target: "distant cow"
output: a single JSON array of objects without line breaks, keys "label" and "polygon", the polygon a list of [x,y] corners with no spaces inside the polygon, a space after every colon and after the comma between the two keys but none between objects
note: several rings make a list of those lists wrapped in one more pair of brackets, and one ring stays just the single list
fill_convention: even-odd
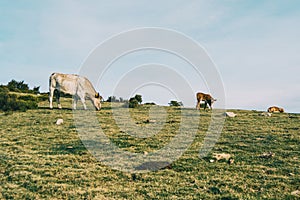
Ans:
[{"label": "distant cow", "polygon": [[269,107],[267,111],[270,113],[278,112],[282,112],[280,113],[284,112],[284,109],[282,108],[280,108],[276,106],[271,106],[273,107]]},{"label": "distant cow", "polygon": [[79,98],[80,99],[84,107],[84,109],[87,109],[85,102],[86,99],[89,99],[97,110],[101,110],[101,101],[102,97],[99,94],[94,88],[90,81],[87,78],[77,75],[70,74],[52,73],[49,79],[49,92],[50,109],[54,108],[52,103],[53,101],[54,90],[56,89],[57,90],[56,101],[57,99],[58,108],[62,109],[60,102],[60,91],[69,94],[73,95],[73,109],[76,109],[76,105]]},{"label": "distant cow", "polygon": [[199,92],[196,95],[197,102],[196,109],[198,109],[200,110],[200,102],[203,101],[204,101],[205,105],[204,103],[204,111],[206,108],[208,104],[209,106],[212,110],[212,105],[214,101],[215,101],[217,100],[213,98],[210,94],[207,94]]}]

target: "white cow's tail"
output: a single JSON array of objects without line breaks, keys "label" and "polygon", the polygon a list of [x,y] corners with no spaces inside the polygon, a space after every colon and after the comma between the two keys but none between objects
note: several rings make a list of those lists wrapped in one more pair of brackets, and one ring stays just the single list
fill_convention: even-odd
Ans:
[{"label": "white cow's tail", "polygon": [[55,82],[56,82],[54,78],[54,77],[56,74],[57,73],[52,73],[49,78],[49,91],[51,88],[51,86],[55,86],[56,85]]}]

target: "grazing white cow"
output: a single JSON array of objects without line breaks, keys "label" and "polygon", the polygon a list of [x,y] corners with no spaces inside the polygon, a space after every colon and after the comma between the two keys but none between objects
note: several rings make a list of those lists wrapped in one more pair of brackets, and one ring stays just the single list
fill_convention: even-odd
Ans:
[{"label": "grazing white cow", "polygon": [[49,95],[50,109],[54,108],[53,107],[53,103],[52,105],[54,92],[55,88],[57,90],[57,94],[56,98],[58,106],[58,108],[62,109],[60,102],[60,91],[69,94],[73,95],[73,109],[76,109],[76,105],[79,98],[80,99],[84,107],[84,109],[87,109],[85,102],[86,99],[89,99],[93,104],[96,109],[99,110],[101,109],[101,101],[102,97],[99,94],[94,88],[90,81],[86,78],[78,75],[70,74],[52,73],[49,79]]}]

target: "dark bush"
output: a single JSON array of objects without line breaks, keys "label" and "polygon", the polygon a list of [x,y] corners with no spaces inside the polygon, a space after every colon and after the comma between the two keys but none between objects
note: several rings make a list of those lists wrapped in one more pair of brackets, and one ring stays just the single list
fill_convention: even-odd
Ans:
[{"label": "dark bush", "polygon": [[13,79],[14,80],[12,80],[5,86],[0,86],[2,87],[6,87],[9,91],[16,92],[29,93],[34,94],[38,94],[40,93],[39,88],[40,90],[40,86],[36,86],[31,89],[29,88],[28,84],[23,81],[17,81]]},{"label": "dark bush", "polygon": [[24,81],[22,81],[10,80],[12,81],[8,82],[7,86],[10,91],[21,92],[27,92],[29,91],[29,87],[28,84],[25,84]]},{"label": "dark bush", "polygon": [[119,97],[119,99],[115,96],[109,96],[107,100],[105,101],[108,102],[119,102],[124,103],[125,101],[125,103],[129,100],[126,100],[121,97]]},{"label": "dark bush", "polygon": [[143,103],[142,102],[142,96],[138,94],[136,94],[134,98],[136,99],[139,104]]},{"label": "dark bush", "polygon": [[17,110],[21,111],[25,111],[28,109],[35,109],[38,107],[36,98],[32,96],[29,95],[17,97],[17,95],[15,94],[10,94],[6,91],[2,90],[1,92],[0,90],[0,110],[5,111],[3,112],[13,111],[17,111]]},{"label": "dark bush", "polygon": [[139,104],[138,100],[134,98],[130,98],[129,103],[129,108],[136,108]]},{"label": "dark bush", "polygon": [[38,107],[37,101],[21,101],[19,102],[23,105],[21,106],[24,106],[26,110],[29,109],[37,109]]},{"label": "dark bush", "polygon": [[9,100],[8,92],[5,92],[1,91],[0,94],[0,109],[4,111],[6,110],[7,106],[8,98]]},{"label": "dark bush", "polygon": [[23,95],[18,97],[19,100],[28,101],[36,101],[37,99],[37,98],[31,95]]},{"label": "dark bush", "polygon": [[171,106],[177,106],[175,107],[183,106],[183,103],[182,102],[178,102],[174,100],[171,100],[170,103],[167,103]]},{"label": "dark bush", "polygon": [[40,86],[36,87],[33,87],[32,92],[35,94],[39,94],[40,93],[39,88],[40,90]]},{"label": "dark bush", "polygon": [[126,101],[123,101],[126,103],[122,106],[124,107],[135,108],[139,106],[140,103],[141,105],[142,100],[142,96],[140,95],[135,95],[135,97],[130,98],[129,101],[124,100]]},{"label": "dark bush", "polygon": [[152,102],[146,102],[148,103],[144,103],[144,105],[156,105],[156,103]]},{"label": "dark bush", "polygon": [[114,96],[109,96],[107,100],[107,102],[116,102],[116,97]]},{"label": "dark bush", "polygon": [[39,102],[49,100],[49,95],[47,94],[41,94],[37,96],[38,103]]},{"label": "dark bush", "polygon": [[8,93],[9,91],[10,90],[6,87],[8,86],[0,85],[0,93],[5,92],[3,93]]},{"label": "dark bush", "polygon": [[119,102],[126,102],[126,100],[125,100],[121,97],[119,97]]}]

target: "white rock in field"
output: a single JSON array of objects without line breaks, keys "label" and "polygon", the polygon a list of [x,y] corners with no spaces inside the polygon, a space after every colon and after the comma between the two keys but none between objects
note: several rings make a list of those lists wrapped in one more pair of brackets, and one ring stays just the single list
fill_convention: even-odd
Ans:
[{"label": "white rock in field", "polygon": [[259,116],[271,117],[272,115],[272,114],[268,112],[264,112],[259,114],[261,115]]},{"label": "white rock in field", "polygon": [[233,117],[232,118],[236,116],[236,114],[232,112],[225,112],[224,115],[229,117]]},{"label": "white rock in field", "polygon": [[218,161],[224,159],[228,161],[232,156],[230,155],[232,154],[224,153],[213,153],[213,157]]},{"label": "white rock in field", "polygon": [[275,153],[271,152],[266,152],[262,154],[259,156],[262,158],[271,158],[275,156]]},{"label": "white rock in field", "polygon": [[230,165],[234,163],[234,159],[233,158],[229,158],[228,163],[229,165],[230,163]]},{"label": "white rock in field", "polygon": [[300,191],[298,190],[296,190],[292,192],[291,191],[291,195],[295,196],[300,197]]},{"label": "white rock in field", "polygon": [[59,119],[56,121],[56,125],[60,125],[63,124],[63,119],[59,118],[61,119]]}]

